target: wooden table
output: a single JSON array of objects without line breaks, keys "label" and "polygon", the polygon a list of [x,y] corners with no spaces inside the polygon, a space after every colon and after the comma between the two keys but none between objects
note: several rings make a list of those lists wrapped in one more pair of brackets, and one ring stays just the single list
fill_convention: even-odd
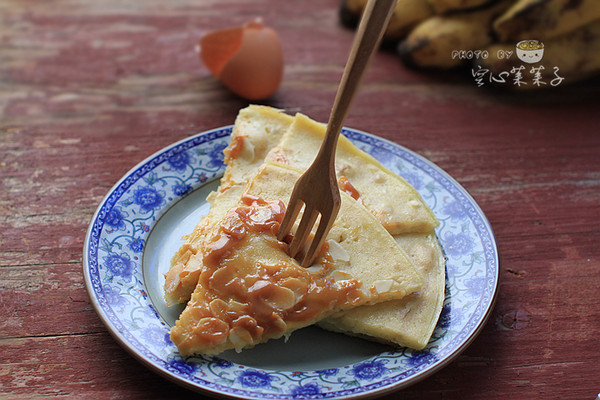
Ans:
[{"label": "wooden table", "polygon": [[[258,15],[279,32],[284,46],[286,65],[284,80],[277,94],[263,103],[326,120],[354,32],[339,25],[338,0],[280,1],[166,1],[70,0],[42,1],[3,0],[0,4],[0,384],[0,397],[7,399],[47,398],[114,399],[202,398],[158,376],[136,361],[114,341],[92,308],[82,277],[82,249],[86,230],[97,205],[114,183],[135,164],[167,145],[201,131],[233,123],[237,111],[249,103],[229,93],[201,65],[193,49],[199,37],[209,30],[244,23]],[[427,157],[457,179],[474,197],[491,222],[497,238],[501,263],[501,280],[496,307],[481,334],[458,359],[433,376],[387,398],[424,399],[594,399],[600,390],[600,348],[597,337],[600,327],[600,154],[599,79],[530,94],[478,87],[468,71],[452,73],[420,72],[406,68],[393,52],[378,52],[346,124],[387,138]]]}]

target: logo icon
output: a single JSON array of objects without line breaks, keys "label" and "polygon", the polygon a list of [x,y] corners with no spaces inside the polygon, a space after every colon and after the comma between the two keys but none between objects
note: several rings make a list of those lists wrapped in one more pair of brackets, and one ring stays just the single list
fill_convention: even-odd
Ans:
[{"label": "logo icon", "polygon": [[538,62],[542,60],[544,52],[544,44],[537,40],[524,40],[517,43],[516,48],[516,54],[518,58],[522,61],[526,63],[533,64]]}]

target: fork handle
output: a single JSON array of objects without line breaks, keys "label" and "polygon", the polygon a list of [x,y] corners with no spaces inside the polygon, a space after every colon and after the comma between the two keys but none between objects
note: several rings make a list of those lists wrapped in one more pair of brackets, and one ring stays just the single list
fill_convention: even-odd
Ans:
[{"label": "fork handle", "polygon": [[331,154],[329,158],[330,166],[334,169],[335,150],[340,132],[363,75],[366,70],[372,55],[378,47],[393,12],[396,0],[369,0],[363,13],[352,47],[333,105],[328,122],[326,134],[317,158],[326,157]]}]

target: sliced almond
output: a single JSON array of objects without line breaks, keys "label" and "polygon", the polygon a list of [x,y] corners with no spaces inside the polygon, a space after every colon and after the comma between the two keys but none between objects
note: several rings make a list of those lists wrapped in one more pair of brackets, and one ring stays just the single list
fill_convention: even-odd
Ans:
[{"label": "sliced almond", "polygon": [[224,319],[225,316],[228,309],[228,304],[224,301],[220,299],[215,299],[209,303],[209,307],[212,313],[215,317],[220,319]]},{"label": "sliced almond", "polygon": [[373,177],[373,181],[380,184],[386,182],[386,176],[378,171],[378,172],[375,173]]},{"label": "sliced almond", "polygon": [[229,339],[234,346],[237,352],[238,351],[249,345],[253,343],[252,336],[249,331],[241,327],[235,327],[229,331]]},{"label": "sliced almond", "polygon": [[414,199],[410,200],[409,199],[408,204],[409,206],[414,209],[421,208],[422,206],[420,202]]},{"label": "sliced almond", "polygon": [[320,275],[324,270],[323,264],[317,263],[310,266],[305,269],[312,274],[316,275]]},{"label": "sliced almond", "polygon": [[266,294],[265,302],[275,309],[277,310],[284,311],[289,309],[293,307],[296,303],[296,297],[295,293],[291,290],[287,288],[273,284],[269,288]]},{"label": "sliced almond", "polygon": [[282,332],[287,330],[287,325],[284,320],[280,316],[276,314],[274,319],[273,324],[279,331],[283,331]]},{"label": "sliced almond", "polygon": [[236,313],[246,313],[247,304],[243,303],[233,300],[229,300],[229,306],[228,308],[232,311]]},{"label": "sliced almond", "polygon": [[220,319],[212,317],[207,317],[200,319],[196,325],[193,329],[194,334],[203,337],[210,337],[210,340],[216,343],[224,342],[227,338],[229,331],[229,325],[225,322]]},{"label": "sliced almond", "polygon": [[216,289],[222,288],[235,279],[239,279],[236,272],[234,268],[223,267],[217,269],[212,275],[209,280],[209,284],[211,288]]},{"label": "sliced almond", "polygon": [[350,258],[349,254],[339,243],[331,239],[327,241],[327,242],[329,246],[329,252],[332,257],[334,261],[349,262]]},{"label": "sliced almond", "polygon": [[308,282],[304,280],[293,277],[284,279],[281,283],[281,285],[293,291],[297,298],[306,294],[308,290]]},{"label": "sliced almond", "polygon": [[352,279],[352,275],[344,271],[338,270],[336,270],[332,272],[330,276],[336,281],[339,281]]},{"label": "sliced almond", "polygon": [[391,291],[392,287],[395,282],[393,280],[389,279],[384,279],[386,280],[378,280],[374,282],[372,287],[374,288],[377,293],[386,293]]}]

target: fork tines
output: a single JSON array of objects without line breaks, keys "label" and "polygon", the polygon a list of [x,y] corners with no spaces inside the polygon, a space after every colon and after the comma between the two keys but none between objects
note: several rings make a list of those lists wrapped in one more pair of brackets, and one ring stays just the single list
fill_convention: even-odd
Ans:
[{"label": "fork tines", "polygon": [[[311,205],[307,207],[301,196],[298,197],[292,194],[288,207],[278,233],[278,239],[282,241],[288,240],[295,222],[301,211],[303,211],[302,217],[289,245],[289,255],[294,258],[298,259],[303,267],[309,267],[318,255],[321,248],[325,240],[326,236],[334,222],[340,207],[339,189],[336,187],[332,189],[333,197],[323,196],[319,199],[323,200],[317,206]],[[317,221],[318,218],[319,220],[314,236],[311,237],[313,227]],[[306,245],[310,239],[310,247],[306,250]]]}]

